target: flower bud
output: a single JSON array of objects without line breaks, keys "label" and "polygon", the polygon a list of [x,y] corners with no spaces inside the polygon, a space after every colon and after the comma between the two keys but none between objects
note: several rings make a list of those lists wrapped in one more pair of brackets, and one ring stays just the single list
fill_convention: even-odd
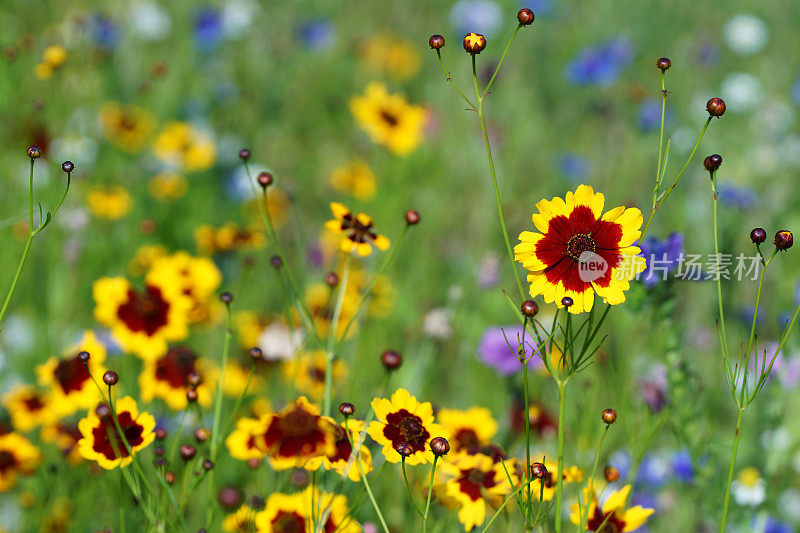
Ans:
[{"label": "flower bud", "polygon": [[602,420],[605,424],[610,425],[614,423],[617,419],[617,412],[613,409],[605,409],[601,415]]},{"label": "flower bud", "polygon": [[165,473],[165,481],[170,485],[174,484],[176,481],[176,475],[172,472],[170,471]]},{"label": "flower bud", "polygon": [[214,464],[211,460],[207,459],[205,459],[202,464],[203,468],[208,471],[214,468]]},{"label": "flower bud", "polygon": [[776,233],[774,241],[777,250],[782,251],[788,250],[792,246],[793,242],[793,236],[790,230],[781,230]]},{"label": "flower bud", "polygon": [[29,158],[34,159],[39,158],[41,155],[41,149],[36,145],[30,145],[28,149],[27,150],[27,154]]},{"label": "flower bud", "polygon": [[429,45],[431,49],[437,50],[441,48],[445,45],[445,40],[443,36],[436,34],[429,37]]},{"label": "flower bud", "polygon": [[275,255],[271,257],[270,262],[270,263],[272,267],[277,269],[281,267],[283,262],[280,256],[279,255]]},{"label": "flower bud", "polygon": [[334,272],[328,272],[325,276],[325,283],[330,287],[334,287],[339,284],[339,279],[338,275]]},{"label": "flower bud", "polygon": [[250,356],[255,360],[259,360],[263,357],[263,353],[261,349],[257,347],[252,347],[249,351]]},{"label": "flower bud", "polygon": [[410,456],[413,452],[413,448],[410,444],[405,442],[402,442],[397,445],[395,449],[401,457],[405,458]]},{"label": "flower bud", "polygon": [[517,18],[521,26],[527,26],[533,23],[535,19],[534,12],[530,9],[524,8],[518,11]]},{"label": "flower bud", "polygon": [[103,376],[103,380],[106,385],[111,386],[117,384],[118,380],[118,375],[114,371],[108,370],[110,371],[105,372]]},{"label": "flower bud", "polygon": [[717,97],[710,99],[707,103],[706,108],[711,117],[721,117],[725,113],[726,107],[725,101]]},{"label": "flower bud", "polygon": [[100,402],[95,409],[95,413],[100,419],[110,416],[111,412],[110,406],[104,402]]},{"label": "flower bud", "polygon": [[196,455],[196,450],[194,446],[187,444],[183,444],[180,448],[179,452],[183,460],[186,461],[190,460]]},{"label": "flower bud", "polygon": [[355,408],[353,404],[348,402],[344,402],[339,405],[338,409],[341,414],[346,417],[352,416],[355,412]]},{"label": "flower bud", "polygon": [[168,434],[166,430],[166,429],[160,427],[155,429],[155,435],[156,439],[161,440],[167,439],[166,438]]},{"label": "flower bud", "polygon": [[548,473],[547,469],[544,464],[539,462],[536,462],[530,465],[530,473],[533,478],[539,479],[543,479],[547,477]]},{"label": "flower bud", "polygon": [[232,485],[225,485],[218,492],[217,498],[221,506],[225,509],[229,511],[238,507],[242,502],[244,497],[241,491],[236,487]]},{"label": "flower bud", "polygon": [[80,351],[77,355],[78,360],[81,362],[86,363],[90,360],[90,356],[89,352],[85,351]]},{"label": "flower bud", "polygon": [[751,240],[754,244],[759,244],[764,243],[767,237],[766,229],[760,228],[755,228],[750,232],[750,236]]},{"label": "flower bud", "polygon": [[273,176],[270,172],[264,171],[258,174],[257,179],[258,183],[261,187],[265,189],[272,184],[274,180]]},{"label": "flower bud", "polygon": [[381,361],[384,366],[388,371],[392,371],[397,369],[401,366],[402,362],[402,358],[400,354],[396,351],[392,350],[385,350],[381,355]]},{"label": "flower bud", "polygon": [[188,402],[191,403],[198,401],[199,396],[197,390],[194,388],[189,388],[186,392],[186,397]]},{"label": "flower bud", "polygon": [[159,456],[163,456],[165,452],[165,450],[163,446],[155,446],[153,451],[154,455]]},{"label": "flower bud", "polygon": [[229,292],[225,292],[221,293],[220,298],[221,301],[226,304],[230,304],[233,300],[233,295]]},{"label": "flower bud", "polygon": [[405,218],[407,225],[412,226],[418,224],[420,221],[420,217],[419,213],[415,210],[408,210],[405,214]]},{"label": "flower bud", "polygon": [[574,303],[572,298],[568,296],[566,296],[562,298],[561,302],[563,307],[567,308],[573,305],[573,303]]},{"label": "flower bud", "polygon": [[705,158],[704,163],[704,168],[711,173],[716,172],[722,163],[722,157],[717,154],[713,154]]},{"label": "flower bud", "polygon": [[67,173],[71,173],[74,170],[75,166],[73,162],[70,161],[66,161],[62,163],[61,167],[63,171]]},{"label": "flower bud", "polygon": [[660,70],[664,71],[668,70],[671,66],[671,60],[667,58],[660,58],[657,62],[657,66]]},{"label": "flower bud", "polygon": [[195,438],[198,443],[202,443],[206,441],[210,437],[210,433],[207,429],[200,427],[195,430],[194,434]]},{"label": "flower bud", "polygon": [[521,311],[524,316],[530,318],[534,317],[538,312],[538,305],[535,301],[531,300],[527,300],[522,303],[521,307]]},{"label": "flower bud", "polygon": [[202,378],[199,373],[195,372],[197,371],[193,371],[188,375],[187,380],[187,382],[190,386],[195,387],[199,386],[202,382]]},{"label": "flower bud", "polygon": [[431,450],[435,456],[440,457],[446,455],[450,450],[450,446],[447,440],[443,437],[436,437],[431,440],[430,445]]},{"label": "flower bud", "polygon": [[244,148],[239,151],[239,157],[242,161],[246,161],[250,158],[251,154],[250,150],[246,148]]},{"label": "flower bud", "polygon": [[472,55],[478,54],[485,49],[487,43],[485,38],[483,35],[471,32],[471,33],[466,34],[463,40],[463,45],[465,50]]},{"label": "flower bud", "polygon": [[615,468],[611,466],[606,466],[604,469],[604,477],[608,483],[612,483],[618,480],[620,475],[619,471]]}]

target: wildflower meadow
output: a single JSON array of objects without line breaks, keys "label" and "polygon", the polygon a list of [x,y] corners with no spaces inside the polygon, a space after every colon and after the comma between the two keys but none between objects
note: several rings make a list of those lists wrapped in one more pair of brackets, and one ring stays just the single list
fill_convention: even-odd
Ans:
[{"label": "wildflower meadow", "polygon": [[8,0],[0,9],[0,232],[0,532],[93,532],[422,533],[535,531],[792,533],[800,528],[800,371],[800,273],[791,230],[800,228],[796,182],[800,169],[800,57],[796,48],[800,3],[775,0],[668,2],[549,0],[434,0],[427,2],[260,2],[255,0],[56,2]]}]

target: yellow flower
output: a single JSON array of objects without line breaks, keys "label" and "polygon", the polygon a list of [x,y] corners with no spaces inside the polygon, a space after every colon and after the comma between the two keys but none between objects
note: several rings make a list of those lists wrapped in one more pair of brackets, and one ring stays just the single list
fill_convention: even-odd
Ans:
[{"label": "yellow flower", "polygon": [[23,436],[15,432],[0,435],[0,492],[7,491],[15,487],[19,474],[30,474],[42,461],[42,455],[39,449]]},{"label": "yellow flower", "polygon": [[16,430],[25,433],[39,426],[55,422],[56,416],[50,394],[45,393],[30,385],[18,385],[2,396],[2,404],[7,410],[11,418],[11,422]]},{"label": "yellow flower", "polygon": [[361,200],[367,200],[373,197],[375,190],[375,175],[364,160],[356,159],[343,166],[334,169],[329,176],[329,181],[332,187],[337,191],[351,195]]},{"label": "yellow flower", "polygon": [[467,410],[443,409],[439,410],[436,416],[438,421],[451,435],[450,443],[453,453],[463,449],[473,453],[483,447],[490,445],[492,439],[497,432],[498,425],[487,408],[473,407]]},{"label": "yellow flower", "polygon": [[219,228],[215,228],[209,225],[199,225],[195,231],[195,239],[200,253],[208,255],[233,252],[241,250],[249,250],[261,248],[266,244],[266,237],[260,229],[241,227],[233,223],[228,223]]},{"label": "yellow flower", "polygon": [[204,407],[210,406],[212,402],[212,387],[205,382],[206,376],[203,371],[203,361],[189,348],[179,346],[171,349],[164,355],[154,360],[146,360],[138,381],[141,398],[143,402],[151,402],[155,398],[162,399],[172,410],[183,410],[187,408],[188,404],[186,393],[189,386],[188,379],[190,375],[196,372],[201,378],[202,382],[196,389],[198,396],[197,402]]},{"label": "yellow flower", "polygon": [[[547,471],[547,477],[541,480],[534,480],[530,485],[532,493],[538,501],[540,494],[543,501],[551,501],[557,491],[558,467],[557,463],[549,461],[543,461]],[[583,477],[583,471],[576,466],[573,466],[564,468],[563,477],[564,483],[573,483],[582,481]]]},{"label": "yellow flower", "polygon": [[[644,524],[649,517],[654,513],[653,509],[644,508],[639,505],[626,510],[625,506],[631,489],[631,485],[626,485],[621,490],[613,492],[601,507],[598,502],[596,494],[592,493],[590,502],[586,510],[578,501],[571,507],[572,513],[570,517],[573,524],[581,525],[581,517],[585,520],[588,515],[587,531],[596,531],[600,532],[613,531],[622,533],[636,530]],[[589,501],[589,487],[583,489],[583,501]]]},{"label": "yellow flower", "polygon": [[397,94],[389,94],[383,84],[373,82],[367,86],[365,95],[353,97],[350,102],[350,108],[360,127],[367,132],[373,142],[384,145],[397,155],[406,155],[414,151],[422,141],[424,136],[423,130],[426,120],[426,112],[424,108],[408,104],[404,96]]},{"label": "yellow flower", "polygon": [[[360,443],[359,438],[364,426],[362,421],[348,419],[345,425],[344,422],[338,426],[335,444],[335,452],[330,455],[315,457],[311,459],[305,464],[305,468],[310,471],[316,471],[322,466],[327,470],[335,470],[339,475],[348,477],[352,481],[357,482],[361,480],[361,472],[367,474],[373,470],[371,453],[367,447]],[[354,462],[357,455],[362,470]],[[335,426],[335,420],[325,417],[329,422]],[[356,443],[356,455],[353,454],[353,443]],[[353,455],[353,461],[351,461],[351,455]]]},{"label": "yellow flower", "polygon": [[192,301],[192,307],[189,311],[188,318],[191,323],[209,322],[218,314],[220,305],[215,297],[215,293],[222,281],[222,275],[214,262],[206,257],[192,257],[188,252],[180,251],[172,255],[155,259],[146,277],[148,283],[158,284],[158,280],[169,279],[177,280],[179,290]]},{"label": "yellow flower", "polygon": [[76,423],[71,422],[69,423],[59,422],[44,426],[39,433],[42,441],[55,444],[70,465],[74,465],[79,464],[83,459],[79,453],[78,442],[82,436]]},{"label": "yellow flower", "polygon": [[200,171],[210,168],[216,160],[216,148],[211,138],[187,123],[174,121],[167,124],[157,136],[154,142],[154,152],[157,157],[177,169],[185,172]]},{"label": "yellow flower", "polygon": [[[74,413],[79,410],[93,408],[101,398],[99,392],[91,378],[91,374],[98,377],[103,375],[105,371],[103,366],[106,356],[106,348],[97,338],[93,331],[85,330],[80,341],[65,352],[62,358],[52,357],[42,364],[36,367],[37,382],[40,386],[47,387],[50,392],[52,409],[58,417],[64,417]],[[86,350],[90,355],[88,366],[79,360],[77,354]]]},{"label": "yellow flower", "polygon": [[[286,380],[293,383],[299,392],[309,395],[314,401],[322,398],[325,389],[326,353],[320,349],[315,351],[302,353],[292,359],[287,360],[283,368],[283,373]],[[347,376],[346,365],[338,359],[333,362],[332,369],[333,384],[339,383]]]},{"label": "yellow flower", "polygon": [[182,341],[188,334],[188,315],[192,305],[191,299],[182,292],[180,282],[175,276],[166,275],[160,278],[149,276],[143,292],[137,292],[127,279],[120,277],[102,278],[94,282],[92,292],[96,303],[94,314],[97,321],[110,328],[113,337],[125,351],[132,352],[146,360],[156,359],[167,351],[167,342],[172,341]]},{"label": "yellow flower", "polygon": [[382,251],[388,250],[390,243],[389,239],[374,231],[374,223],[371,217],[363,213],[353,214],[342,203],[332,202],[330,206],[334,219],[328,221],[325,226],[330,232],[341,234],[342,238],[340,248],[343,252],[348,253],[355,251],[359,256],[364,257],[371,254],[373,246]]},{"label": "yellow flower", "polygon": [[388,462],[397,463],[401,461],[401,457],[395,448],[402,443],[408,443],[412,448],[412,454],[404,460],[409,465],[425,464],[433,461],[433,455],[428,445],[429,441],[435,437],[450,438],[450,434],[443,426],[434,423],[433,410],[431,404],[427,402],[420,402],[405,389],[399,387],[390,399],[380,398],[374,398],[371,404],[377,420],[370,422],[368,433],[375,442],[383,446],[383,454]]},{"label": "yellow flower", "polygon": [[397,80],[404,80],[410,78],[418,72],[420,65],[420,58],[416,51],[417,47],[410,41],[389,35],[381,35],[367,40],[364,47],[363,59],[370,68],[388,73]]},{"label": "yellow flower", "polygon": [[54,71],[53,66],[45,62],[42,62],[37,64],[34,70],[34,73],[37,78],[43,80],[49,79],[53,75]]},{"label": "yellow flower", "polygon": [[188,186],[186,178],[176,173],[161,173],[150,179],[148,183],[148,191],[151,197],[160,201],[172,201],[180,199],[186,193]]},{"label": "yellow flower", "polygon": [[359,523],[349,516],[347,497],[342,495],[335,495],[315,490],[310,486],[301,493],[290,495],[279,493],[273,493],[267,499],[265,509],[256,515],[256,528],[259,533],[311,532],[316,526],[311,519],[319,520],[321,516],[327,516],[321,530],[341,533],[359,533],[362,529]]},{"label": "yellow flower", "polygon": [[101,128],[104,136],[113,144],[124,151],[132,153],[138,152],[145,144],[152,134],[154,128],[155,120],[151,113],[135,105],[125,105],[112,102],[104,104],[100,109],[99,116]]},{"label": "yellow flower", "polygon": [[539,213],[532,215],[533,223],[540,233],[525,231],[519,235],[520,243],[515,248],[515,258],[529,272],[527,279],[530,283],[530,296],[542,295],[547,303],[555,302],[559,308],[564,307],[562,301],[565,296],[571,298],[573,303],[568,308],[569,312],[575,314],[591,310],[596,292],[607,304],[616,305],[625,301],[624,292],[630,288],[629,281],[645,268],[645,259],[637,256],[641,249],[633,245],[641,235],[642,214],[638,208],[617,207],[602,215],[605,198],[603,194],[594,192],[590,186],[580,185],[575,192],[567,192],[565,199],[542,200],[536,204]]},{"label": "yellow flower", "polygon": [[266,452],[261,449],[257,443],[257,438],[265,432],[267,428],[266,422],[267,418],[263,417],[257,419],[244,417],[237,420],[236,426],[226,439],[225,443],[231,457],[244,461],[248,461],[252,459],[261,459],[266,456]]},{"label": "yellow flower", "polygon": [[237,511],[228,515],[224,520],[222,526],[223,531],[229,533],[248,533],[256,531],[255,517],[257,512],[247,505],[242,505]]},{"label": "yellow flower", "polygon": [[144,412],[140,413],[134,400],[127,396],[117,400],[115,404],[116,418],[127,443],[130,447],[130,454],[114,421],[110,415],[103,418],[98,417],[95,410],[89,410],[86,417],[79,422],[79,427],[82,437],[78,443],[80,455],[88,460],[96,461],[102,468],[110,470],[120,466],[125,468],[132,460],[132,456],[152,443],[154,439],[155,419],[148,413]]},{"label": "yellow flower", "polygon": [[62,66],[66,62],[67,56],[67,51],[63,46],[55,45],[50,45],[44,51],[42,57],[43,62],[48,64],[55,68]]},{"label": "yellow flower", "polygon": [[[329,334],[336,304],[335,297],[335,289],[324,283],[313,283],[306,288],[305,295],[305,301],[317,329],[321,336],[325,337]],[[348,324],[353,317],[360,299],[359,293],[349,283],[343,299],[336,331],[337,336],[343,335]],[[348,339],[358,331],[357,323],[354,322],[348,333]],[[297,322],[301,320],[298,315]]]},{"label": "yellow flower", "polygon": [[96,188],[88,193],[87,198],[87,205],[90,211],[95,217],[113,220],[119,219],[125,216],[130,212],[132,205],[132,199],[128,191],[124,187],[118,186],[106,186],[108,187]]},{"label": "yellow flower", "polygon": [[143,245],[138,248],[128,265],[128,270],[135,276],[142,276],[148,271],[157,260],[169,255],[167,248],[162,245]]},{"label": "yellow flower", "polygon": [[236,311],[233,316],[234,331],[237,333],[240,345],[243,349],[248,349],[259,345],[259,338],[265,329],[275,318],[270,315],[263,315],[253,311]]}]

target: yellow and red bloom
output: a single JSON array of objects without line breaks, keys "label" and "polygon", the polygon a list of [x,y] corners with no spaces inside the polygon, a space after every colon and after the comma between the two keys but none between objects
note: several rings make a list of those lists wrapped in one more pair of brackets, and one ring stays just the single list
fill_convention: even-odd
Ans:
[{"label": "yellow and red bloom", "polygon": [[390,245],[389,239],[374,231],[374,222],[371,217],[363,213],[354,214],[343,204],[333,201],[330,206],[334,219],[327,222],[325,226],[331,232],[344,235],[339,248],[344,252],[348,253],[355,251],[359,256],[364,257],[371,254],[373,245],[379,250],[384,251],[388,249]]},{"label": "yellow and red bloom", "polygon": [[399,388],[389,399],[381,398],[374,398],[371,404],[377,420],[370,423],[368,433],[373,440],[379,444],[383,445],[383,454],[387,461],[394,463],[400,462],[402,458],[396,450],[397,446],[402,443],[407,443],[412,447],[413,453],[404,460],[410,465],[424,464],[433,461],[433,455],[428,445],[429,441],[435,437],[451,438],[449,432],[442,426],[434,423],[433,411],[430,402],[420,402],[405,389]]},{"label": "yellow and red bloom", "polygon": [[53,409],[50,394],[43,392],[31,385],[19,385],[3,395],[2,403],[10,415],[12,424],[16,430],[25,433],[37,427],[53,422],[56,418],[56,414]]},{"label": "yellow and red bloom", "polygon": [[218,301],[213,297],[222,281],[222,274],[212,260],[204,257],[194,257],[184,251],[180,251],[172,255],[155,260],[147,275],[146,282],[155,284],[164,279],[173,279],[177,281],[183,294],[191,299],[192,305],[188,315],[189,321],[193,323],[210,321],[217,314],[214,306]]},{"label": "yellow and red bloom", "polygon": [[30,474],[42,461],[42,455],[39,449],[23,436],[15,432],[0,435],[0,493],[12,489],[15,485],[20,474]]},{"label": "yellow and red bloom", "polygon": [[318,519],[322,514],[327,514],[327,518],[322,526],[322,531],[327,532],[357,533],[361,531],[359,523],[349,517],[347,500],[346,496],[330,494],[313,489],[309,486],[304,492],[290,495],[278,493],[274,493],[267,499],[265,509],[256,515],[256,525],[258,533],[312,533],[317,525],[313,523],[312,517]]},{"label": "yellow and red bloom", "polygon": [[336,191],[346,193],[358,199],[365,200],[372,198],[375,192],[375,176],[367,163],[360,159],[355,159],[347,164],[334,169],[329,176],[329,182]]},{"label": "yellow and red bloom", "polygon": [[216,148],[212,139],[205,133],[184,122],[173,121],[167,124],[155,139],[153,149],[157,157],[177,170],[188,172],[205,170],[211,167],[216,160]]},{"label": "yellow and red bloom", "polygon": [[[590,502],[587,509],[577,502],[572,507],[571,521],[577,525],[582,525],[581,519],[585,520],[588,515],[587,531],[596,531],[600,532],[611,531],[622,533],[636,530],[643,525],[650,516],[654,513],[654,509],[645,508],[638,506],[625,509],[626,504],[631,488],[629,484],[621,489],[612,493],[605,501],[602,506],[599,505],[596,494],[592,493]],[[589,501],[589,487],[583,490],[584,501]]]},{"label": "yellow and red bloom", "polygon": [[453,452],[464,450],[473,453],[491,444],[492,439],[497,432],[498,425],[487,408],[473,407],[466,410],[444,409],[439,410],[436,416],[438,421],[451,435],[449,442]]},{"label": "yellow and red bloom", "polygon": [[[310,352],[305,352],[292,359],[287,360],[282,367],[285,379],[293,384],[299,392],[306,394],[314,400],[318,400],[322,398],[325,388],[325,378],[327,359],[326,353],[320,349]],[[332,363],[332,381],[334,385],[341,382],[347,375],[346,365],[338,359]]]},{"label": "yellow and red bloom", "polygon": [[422,141],[424,137],[423,131],[427,118],[427,113],[423,107],[409,104],[402,94],[389,94],[384,84],[373,82],[367,86],[365,95],[353,97],[350,102],[350,109],[359,125],[369,136],[373,142],[384,145],[397,155],[406,155],[414,151]]},{"label": "yellow and red bloom", "polygon": [[[117,400],[115,406],[116,416],[123,435],[118,430],[111,414],[102,418],[98,416],[94,410],[89,410],[86,417],[80,421],[78,426],[82,436],[78,443],[80,455],[87,460],[96,461],[102,468],[111,470],[119,466],[124,468],[133,460],[132,456],[151,444],[154,439],[155,420],[153,416],[145,412],[140,413],[133,398],[127,396]],[[130,455],[125,445],[125,440],[130,446]]]},{"label": "yellow and red bloom", "polygon": [[[100,394],[95,384],[92,380],[91,375],[100,376],[106,371],[103,366],[106,356],[106,348],[91,330],[87,330],[77,344],[69,349],[62,358],[52,357],[42,364],[36,367],[37,380],[40,386],[47,387],[50,392],[52,408],[57,417],[67,416],[79,410],[93,408],[101,398]],[[85,351],[90,354],[88,366],[78,359],[78,353]]]},{"label": "yellow and red bloom", "polygon": [[458,518],[467,531],[484,522],[488,506],[499,507],[505,498],[512,490],[512,483],[516,484],[518,480],[511,470],[507,475],[502,464],[494,462],[491,457],[481,454],[471,455],[463,451],[441,462],[440,483],[435,489],[448,507],[458,508]]},{"label": "yellow and red bloom", "polygon": [[99,322],[111,328],[112,335],[124,350],[134,353],[146,360],[154,359],[167,352],[167,342],[183,340],[188,334],[188,314],[192,305],[191,299],[184,294],[179,280],[173,274],[157,278],[154,276],[148,280],[143,292],[136,291],[127,279],[121,277],[101,278],[93,283],[93,296],[96,303],[94,314]]},{"label": "yellow and red bloom", "polygon": [[231,457],[239,460],[246,461],[253,459],[261,459],[265,457],[266,453],[258,444],[259,439],[263,436],[266,431],[267,426],[263,417],[258,419],[246,417],[238,419],[234,429],[226,439],[225,443]]},{"label": "yellow and red bloom", "polygon": [[568,311],[575,314],[591,310],[595,293],[612,306],[626,301],[624,292],[629,289],[629,281],[645,268],[645,259],[637,256],[641,250],[633,245],[641,236],[642,213],[636,208],[617,207],[602,215],[605,198],[603,194],[594,192],[590,186],[580,185],[573,194],[570,190],[564,199],[556,197],[551,200],[542,200],[535,205],[539,212],[531,217],[538,232],[524,231],[519,235],[520,243],[515,248],[515,258],[527,270],[531,296],[543,295],[546,303],[555,302],[559,308],[563,308],[562,299],[567,296],[574,300]]},{"label": "yellow and red bloom", "polygon": [[233,223],[228,223],[218,228],[206,224],[198,226],[195,231],[194,236],[200,253],[207,255],[212,255],[220,253],[228,253],[243,250],[249,250],[261,248],[266,244],[266,237],[262,231],[254,227],[241,227]]},{"label": "yellow and red bloom", "polygon": [[[543,461],[547,471],[547,476],[543,479],[536,479],[530,485],[532,494],[538,500],[541,495],[542,501],[551,501],[556,492],[557,488],[558,464],[550,461]],[[583,471],[575,465],[564,469],[563,476],[564,483],[574,483],[582,481],[583,477]]]},{"label": "yellow and red bloom", "polygon": [[[357,482],[361,480],[361,473],[367,474],[372,471],[372,456],[368,448],[359,443],[360,434],[364,426],[362,421],[350,419],[336,427],[334,419],[326,418],[337,429],[334,454],[316,457],[311,459],[306,463],[305,468],[310,471],[316,471],[321,465],[327,470],[334,470],[342,476],[346,476],[351,480]],[[356,453],[360,462],[361,470],[355,463],[355,458],[351,463],[350,458],[353,453],[353,443],[356,443]]]},{"label": "yellow and red bloom", "polygon": [[257,531],[255,522],[256,512],[252,508],[247,505],[243,505],[236,511],[228,515],[224,520],[222,524],[223,531],[227,533],[249,533]]},{"label": "yellow and red bloom", "polygon": [[201,378],[202,382],[196,389],[198,396],[197,402],[204,407],[210,406],[212,402],[212,392],[205,382],[202,361],[192,350],[187,347],[180,346],[171,348],[166,354],[156,359],[145,361],[143,370],[139,378],[139,387],[142,401],[151,402],[155,397],[163,400],[173,410],[184,410],[188,405],[186,393],[189,386],[188,377],[196,372]]},{"label": "yellow and red bloom", "polygon": [[82,436],[76,423],[71,423],[57,422],[57,423],[46,425],[41,429],[40,434],[42,441],[55,444],[66,459],[69,464],[74,465],[80,463],[83,459],[79,453],[78,443]]},{"label": "yellow and red bloom", "polygon": [[319,414],[319,409],[310,403],[302,395],[292,404],[287,406],[279,413],[269,414],[263,417],[264,433],[256,437],[256,444],[269,456],[272,467],[277,470],[304,466],[308,460],[314,457],[331,455],[335,454],[336,426]]}]

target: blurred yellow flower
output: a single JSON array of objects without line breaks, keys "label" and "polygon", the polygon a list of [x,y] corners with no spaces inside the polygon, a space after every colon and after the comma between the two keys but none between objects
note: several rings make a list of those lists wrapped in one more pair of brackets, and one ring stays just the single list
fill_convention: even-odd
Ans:
[{"label": "blurred yellow flower", "polygon": [[266,238],[263,232],[254,228],[240,227],[233,223],[228,223],[218,228],[206,224],[198,226],[195,231],[195,239],[200,253],[207,255],[245,250],[257,249],[263,247],[266,243]]},{"label": "blurred yellow flower", "polygon": [[119,219],[125,216],[130,212],[132,205],[132,199],[127,189],[121,186],[106,186],[108,187],[97,188],[89,192],[86,200],[88,208],[95,217],[112,220]]},{"label": "blurred yellow flower", "polygon": [[99,117],[102,132],[107,140],[122,150],[133,153],[137,152],[142,148],[153,132],[155,120],[151,113],[135,105],[126,105],[110,102],[105,104],[100,108]]},{"label": "blurred yellow flower", "polygon": [[0,435],[0,455],[3,459],[3,467],[0,471],[0,492],[4,492],[13,488],[16,484],[19,474],[30,474],[42,461],[42,455],[39,449],[26,438],[18,433],[13,432]]},{"label": "blurred yellow flower", "polygon": [[[325,388],[326,366],[326,353],[320,349],[314,351],[301,353],[295,358],[286,361],[283,368],[283,374],[288,383],[292,383],[300,393],[307,394],[312,400],[320,400],[323,396]],[[334,360],[332,367],[332,380],[334,385],[341,382],[347,375],[346,365],[340,360]]]},{"label": "blurred yellow flower", "polygon": [[67,51],[63,46],[57,45],[50,45],[43,52],[41,62],[36,65],[34,72],[37,78],[44,80],[49,78],[53,75],[54,71],[60,67],[66,62],[67,56]]},{"label": "blurred yellow flower", "polygon": [[[86,417],[79,422],[79,427],[82,437],[79,442],[79,452],[85,459],[95,461],[104,469],[110,470],[120,467],[124,467],[131,463],[134,455],[151,444],[154,440],[155,419],[150,413],[140,412],[134,399],[128,396],[117,399],[115,407],[116,421],[123,432],[117,430],[117,424],[111,421],[111,417],[100,418],[93,409],[88,410]],[[130,446],[130,452],[126,444]]]},{"label": "blurred yellow flower", "polygon": [[187,315],[190,323],[208,323],[220,314],[218,307],[222,305],[215,296],[215,292],[222,282],[222,275],[214,262],[206,257],[194,257],[184,251],[179,251],[174,254],[155,259],[147,275],[146,281],[156,283],[160,279],[174,279],[183,294],[190,298],[192,302],[192,306]]},{"label": "blurred yellow flower", "polygon": [[387,73],[397,80],[404,80],[413,76],[419,71],[420,63],[420,58],[415,44],[407,40],[392,35],[381,35],[367,40],[363,49],[363,61],[372,69]]},{"label": "blurred yellow flower", "polygon": [[[269,190],[267,197],[267,208],[271,219],[275,228],[279,228],[285,223],[290,203],[288,196],[280,189],[273,186]],[[251,221],[253,226],[260,225],[263,223],[257,202],[262,201],[260,198],[247,201],[242,204],[242,212],[248,221]]]},{"label": "blurred yellow flower", "polygon": [[168,256],[169,253],[166,247],[162,245],[143,245],[138,248],[135,253],[133,258],[129,262],[128,269],[133,276],[142,276],[147,272],[158,259]]},{"label": "blurred yellow flower", "polygon": [[187,123],[174,121],[167,124],[157,136],[154,142],[154,153],[161,160],[184,172],[201,171],[210,168],[216,160],[216,147],[210,137]]},{"label": "blurred yellow flower", "polygon": [[422,107],[408,104],[404,96],[400,94],[389,94],[385,86],[377,82],[373,82],[367,86],[365,95],[353,97],[350,102],[350,108],[360,127],[367,132],[372,141],[385,146],[397,155],[406,155],[414,151],[422,141],[424,136],[423,130],[426,120],[426,110]]},{"label": "blurred yellow flower", "polygon": [[188,186],[186,178],[176,173],[161,173],[150,179],[148,183],[148,191],[151,197],[160,201],[170,201],[180,199],[186,193]]},{"label": "blurred yellow flower", "polygon": [[52,406],[52,398],[50,394],[41,391],[30,385],[17,385],[2,396],[2,404],[7,410],[14,428],[22,433],[27,432],[39,426],[54,422],[56,418],[56,414]]},{"label": "blurred yellow flower", "polygon": [[362,200],[367,200],[373,197],[375,192],[375,175],[367,164],[363,160],[355,159],[344,165],[333,170],[329,176],[329,181],[332,187],[337,191],[345,193]]}]

